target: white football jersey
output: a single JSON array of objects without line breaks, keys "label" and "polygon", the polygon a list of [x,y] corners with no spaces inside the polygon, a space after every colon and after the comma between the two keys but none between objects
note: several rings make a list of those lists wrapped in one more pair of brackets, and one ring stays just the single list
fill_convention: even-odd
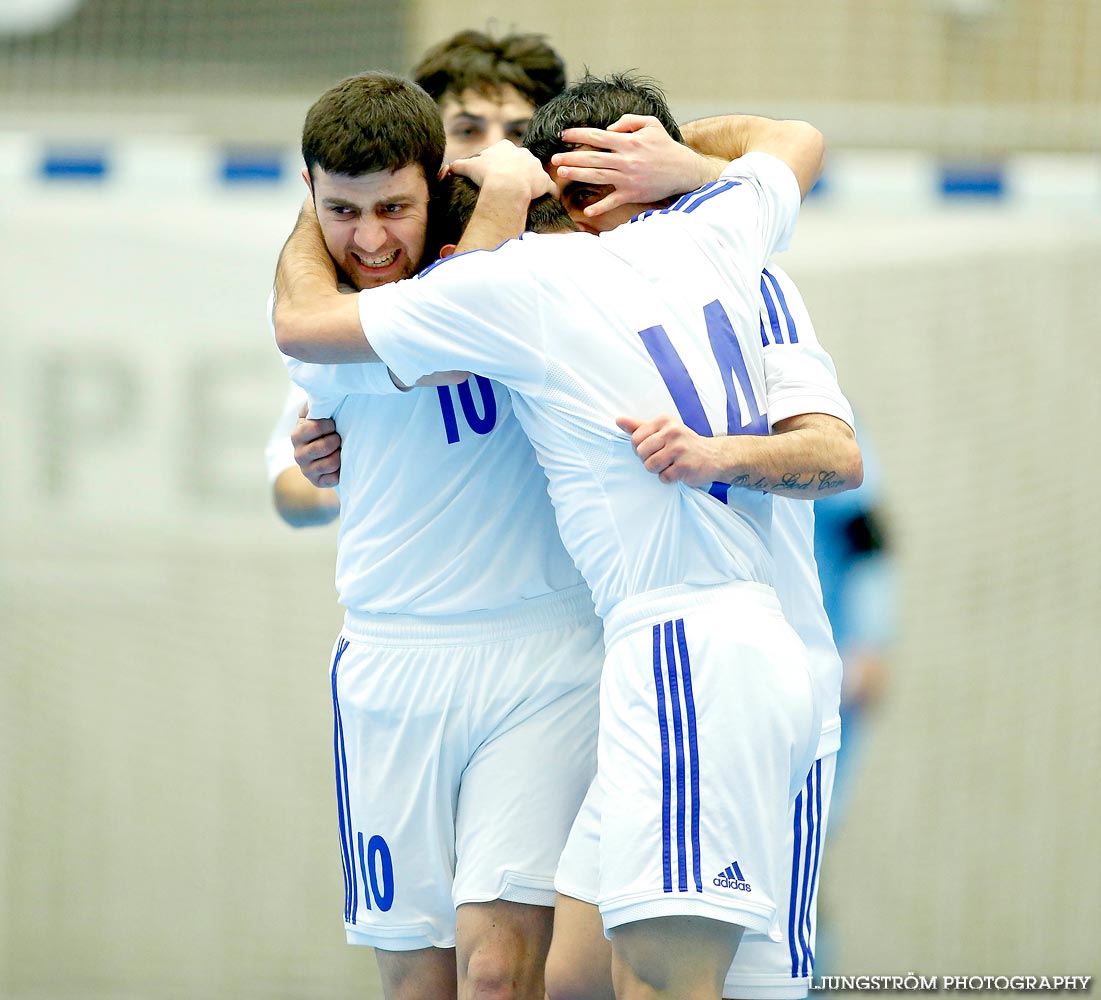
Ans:
[{"label": "white football jersey", "polygon": [[292,376],[308,383],[311,416],[332,416],[342,440],[339,492],[340,514],[335,581],[341,605],[355,612],[428,616],[451,615],[502,608],[529,599],[579,586],[583,579],[561,543],[547,491],[547,479],[515,417],[508,391],[480,375],[458,385],[399,391],[384,365],[311,366],[283,357]]},{"label": "white football jersey", "polygon": [[[562,539],[590,586],[602,616],[625,597],[681,585],[715,585],[738,579],[772,584],[771,495],[714,484],[709,490],[666,485],[645,470],[614,418],[675,413],[700,433],[767,434],[770,421],[806,412],[850,413],[838,389],[819,377],[817,366],[767,373],[760,329],[760,279],[767,257],[785,244],[798,212],[799,194],[794,176],[782,162],[764,154],[751,154],[732,163],[718,181],[599,237],[582,234],[523,236],[492,251],[454,255],[407,281],[360,293],[360,318],[367,338],[388,366],[407,384],[432,371],[466,369],[499,380],[511,389],[517,415],[547,473]],[[300,366],[295,376],[309,389],[312,369],[321,384],[352,392],[366,365]]]}]

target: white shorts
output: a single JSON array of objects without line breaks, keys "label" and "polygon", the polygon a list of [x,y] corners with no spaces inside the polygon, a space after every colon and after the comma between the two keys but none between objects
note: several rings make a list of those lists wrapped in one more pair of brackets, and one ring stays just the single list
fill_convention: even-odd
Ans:
[{"label": "white shorts", "polygon": [[556,881],[558,892],[598,904],[606,931],[625,923],[661,916],[696,915],[735,923],[778,941],[783,937],[780,909],[788,895],[780,870],[791,805],[814,761],[821,719],[802,643],[784,619],[772,588],[741,583],[709,588],[676,588],[619,604],[605,621],[607,654],[602,682],[598,774],[566,847]]},{"label": "white shorts", "polygon": [[599,678],[603,655],[602,630],[584,587],[501,610],[442,618],[348,615],[334,651],[331,670],[338,816],[345,885],[344,921],[349,942],[389,950],[454,947],[457,905],[501,899],[536,905],[554,905],[553,875],[570,826],[595,770]]},{"label": "white shorts", "polygon": [[785,843],[781,858],[779,906],[782,920],[782,941],[774,941],[768,935],[746,930],[725,981],[723,996],[749,1000],[796,1000],[807,996],[813,972],[818,880],[825,840],[837,758],[836,751],[815,761],[800,792],[790,809]]},{"label": "white shorts", "polygon": [[[818,877],[825,841],[837,756],[835,751],[814,762],[805,784],[789,810],[786,841],[776,882],[783,890],[778,901],[780,913],[788,918],[781,922],[782,940],[776,942],[767,934],[746,930],[725,981],[722,997],[744,1000],[795,1000],[807,996],[813,972],[818,884]],[[594,782],[572,828],[556,879],[556,889],[563,894],[595,905],[599,870],[599,793]]]}]

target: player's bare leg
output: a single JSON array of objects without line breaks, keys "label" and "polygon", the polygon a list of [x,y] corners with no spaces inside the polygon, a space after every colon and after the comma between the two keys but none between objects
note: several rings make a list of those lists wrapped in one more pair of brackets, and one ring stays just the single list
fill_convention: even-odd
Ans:
[{"label": "player's bare leg", "polygon": [[548,1000],[615,1000],[612,980],[612,951],[610,942],[605,938],[601,918],[597,906],[568,896],[558,895],[555,907],[553,936],[546,968],[546,989]]},{"label": "player's bare leg", "polygon": [[544,993],[544,967],[551,936],[553,911],[551,907],[537,906],[497,900],[483,903],[468,903],[459,906],[456,913],[456,956],[459,1000],[542,1000]]},{"label": "player's bare leg", "polygon": [[695,916],[671,916],[638,921],[617,927],[611,930],[612,962],[612,977],[617,1000],[721,1000],[724,979],[741,939],[743,928],[737,925]]},{"label": "player's bare leg", "polygon": [[457,991],[456,982],[455,949],[428,948],[409,951],[388,951],[376,949],[375,953],[380,973],[385,1000],[454,1000]]}]

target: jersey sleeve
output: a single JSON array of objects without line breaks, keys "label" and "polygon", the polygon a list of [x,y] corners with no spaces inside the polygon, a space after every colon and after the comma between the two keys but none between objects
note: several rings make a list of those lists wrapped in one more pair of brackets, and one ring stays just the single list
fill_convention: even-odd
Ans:
[{"label": "jersey sleeve", "polygon": [[827,413],[854,427],[854,418],[850,404],[840,389],[833,360],[818,339],[801,294],[792,279],[778,267],[769,264],[762,272],[760,283],[760,326],[766,382],[767,408],[770,427],[780,420],[806,413]]},{"label": "jersey sleeve", "polygon": [[[374,362],[333,365],[314,364],[300,361],[280,352],[280,356],[294,383],[309,395],[311,418],[330,417],[342,398],[348,395],[359,394],[385,395],[404,391],[395,384],[386,365]],[[274,341],[274,292],[267,301],[267,315],[270,330]],[[349,291],[342,286],[342,291]]]},{"label": "jersey sleeve", "polygon": [[292,380],[309,394],[310,405],[309,418],[330,417],[339,402],[348,395],[363,394],[379,395],[403,392],[393,381],[386,365],[378,363],[318,364],[305,362],[280,354]]},{"label": "jersey sleeve", "polygon": [[698,225],[705,224],[722,245],[724,257],[743,266],[751,273],[759,271],[773,253],[787,248],[798,216],[801,201],[798,183],[790,168],[782,161],[768,154],[758,152],[748,154],[730,162],[717,180],[681,197],[660,214],[681,213]]},{"label": "jersey sleeve", "polygon": [[762,235],[767,247],[765,254],[765,260],[774,253],[787,249],[800,211],[801,197],[798,181],[790,168],[780,159],[764,152],[750,152],[730,163],[721,176],[725,179],[740,179],[752,183],[761,193],[765,211],[762,218]]},{"label": "jersey sleeve", "polygon": [[470,371],[518,389],[540,389],[546,367],[539,305],[542,295],[538,274],[540,253],[527,253],[519,240],[513,240],[492,251],[475,250],[440,260],[413,279],[359,292],[360,320],[366,339],[396,377],[406,384],[438,371]]}]

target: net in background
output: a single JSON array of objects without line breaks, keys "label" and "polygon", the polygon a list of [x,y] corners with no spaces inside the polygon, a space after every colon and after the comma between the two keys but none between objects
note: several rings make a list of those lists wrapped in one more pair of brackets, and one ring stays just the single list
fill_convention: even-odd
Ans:
[{"label": "net in background", "polygon": [[[89,113],[112,115],[158,112],[196,131],[293,144],[303,110],[322,90],[344,77],[369,68],[405,72],[407,6],[397,3],[363,3],[341,0],[85,0],[70,17],[51,30],[30,35],[0,35],[0,122],[5,114],[18,124],[44,111],[62,115]],[[268,107],[290,105],[270,123]]]},{"label": "net in background", "polygon": [[735,4],[685,0],[672,9],[661,0],[585,6],[518,0],[503,11],[497,0],[422,0],[408,4],[335,0],[84,0],[75,13],[54,30],[27,37],[0,35],[0,126],[41,124],[40,113],[95,115],[156,114],[199,133],[293,143],[303,111],[322,89],[344,76],[371,67],[405,73],[427,47],[461,29],[544,32],[562,54],[571,74],[640,68],[661,82],[684,118],[734,110],[813,120],[829,135],[831,147],[915,148],[993,158],[1026,149],[1095,152],[1101,149],[1095,125],[1101,114],[1101,7],[1093,0],[891,0],[821,0],[743,0]]}]

